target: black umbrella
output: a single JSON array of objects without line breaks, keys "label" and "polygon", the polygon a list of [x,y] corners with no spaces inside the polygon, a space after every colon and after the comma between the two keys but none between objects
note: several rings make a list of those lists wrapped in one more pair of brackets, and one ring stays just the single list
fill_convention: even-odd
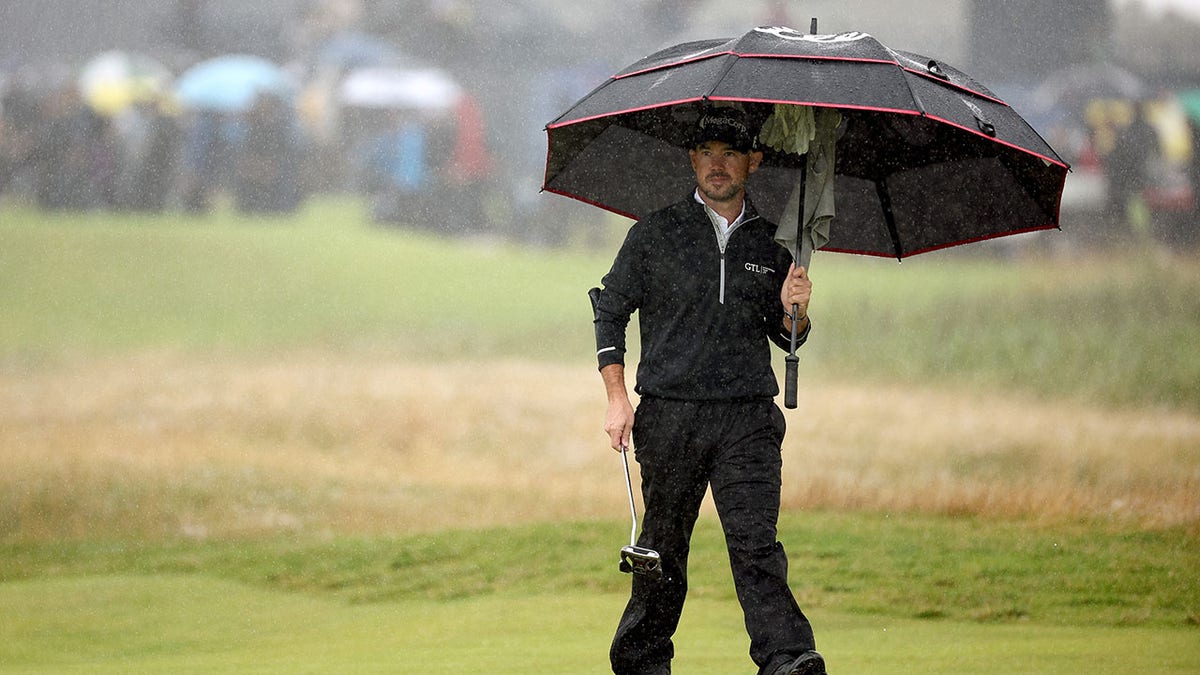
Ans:
[{"label": "black umbrella", "polygon": [[[834,168],[836,211],[823,250],[898,258],[1006,235],[1056,228],[1067,165],[1019,114],[979,83],[957,69],[923,56],[890,49],[866,33],[804,34],[788,28],[759,27],[737,38],[690,42],[659,51],[618,72],[547,126],[549,146],[544,188],[637,219],[676,201],[693,188],[695,180],[686,154],[691,131],[704,106],[736,104],[759,125],[790,105],[838,111]],[[760,214],[779,223],[790,196],[801,194],[809,157],[765,147],[763,164],[748,186]],[[798,248],[792,251],[798,261],[807,262]],[[794,371],[789,363],[789,386]]]},{"label": "black umbrella", "polygon": [[1109,63],[1084,63],[1071,65],[1057,70],[1048,75],[1033,92],[1032,102],[1043,109],[1062,108],[1070,114],[1082,117],[1085,107],[1094,100],[1138,101],[1148,96],[1152,91],[1138,76],[1119,66]]}]

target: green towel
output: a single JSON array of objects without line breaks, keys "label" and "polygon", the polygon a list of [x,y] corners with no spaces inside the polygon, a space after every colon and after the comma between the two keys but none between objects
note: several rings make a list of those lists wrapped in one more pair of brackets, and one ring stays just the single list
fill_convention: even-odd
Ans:
[{"label": "green towel", "polygon": [[764,124],[760,134],[760,142],[776,150],[806,155],[807,176],[803,200],[804,211],[803,226],[799,227],[801,198],[798,181],[791,193],[777,228],[775,240],[790,250],[797,264],[808,268],[812,251],[822,248],[829,240],[830,224],[835,215],[834,182],[836,136],[842,117],[836,109],[777,103],[773,113]]}]

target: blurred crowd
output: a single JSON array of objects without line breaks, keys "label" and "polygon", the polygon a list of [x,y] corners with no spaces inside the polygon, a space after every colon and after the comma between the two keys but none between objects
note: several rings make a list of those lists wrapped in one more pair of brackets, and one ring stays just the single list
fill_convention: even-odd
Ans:
[{"label": "blurred crowd", "polygon": [[[252,214],[293,213],[315,194],[348,194],[361,197],[374,221],[453,233],[488,233],[554,245],[571,236],[564,224],[586,209],[560,198],[539,199],[546,123],[621,63],[599,60],[591,46],[611,39],[602,8],[558,12],[560,6],[535,0],[499,3],[480,10],[471,3],[442,0],[374,3],[357,0],[316,0],[297,4],[296,14],[282,22],[277,35],[231,39],[238,27],[214,22],[203,13],[212,3],[180,1],[168,27],[174,42],[156,54],[107,50],[72,63],[0,65],[0,197],[17,195],[47,210],[94,210],[203,213],[225,207]],[[647,49],[684,22],[680,13],[693,2],[645,2],[641,33],[623,32],[633,50]],[[584,26],[562,26],[582,11],[590,17]],[[560,39],[567,29],[575,40]]]},{"label": "blurred crowd", "polygon": [[0,192],[9,190],[29,192],[39,207],[49,210],[124,210],[158,212],[172,207],[197,212],[210,210],[214,192],[228,187],[239,209],[248,212],[287,212],[296,209],[301,195],[299,176],[301,142],[284,101],[265,95],[237,117],[204,110],[182,115],[165,102],[148,99],[135,101],[111,115],[95,110],[71,87],[63,87],[41,96],[25,90],[10,91],[4,98],[4,112],[0,126]]},{"label": "blurred crowd", "polygon": [[1154,240],[1178,249],[1194,249],[1200,242],[1200,82],[1169,85],[1154,83],[1110,62],[1067,66],[1032,86],[1003,92],[1005,100],[1018,109],[1071,165],[1062,204],[1063,221],[1085,240],[1099,241],[1113,238]]},{"label": "blurred crowd", "polygon": [[[554,245],[595,227],[595,210],[557,196],[538,195],[546,150],[543,126],[613,72],[639,56],[686,38],[704,4],[694,0],[631,3],[640,15],[615,18],[602,7],[557,4],[548,0],[508,0],[487,5],[451,0],[410,0],[382,3],[360,0],[309,0],[282,24],[274,41],[231,43],[229,26],[206,26],[202,1],[180,1],[170,48],[154,55],[105,50],[77,63],[0,68],[0,197],[16,194],[48,210],[180,211],[200,214],[227,205],[244,213],[292,213],[315,193],[361,195],[374,221],[455,233],[486,233]],[[1084,222],[1095,235],[1134,231],[1194,246],[1200,206],[1200,81],[1168,87],[1143,81],[1114,64],[1080,65],[1037,81],[1017,81],[996,89],[1073,165],[1063,202],[1064,222]],[[760,15],[738,19],[754,25],[790,22],[789,3],[773,2]]]},{"label": "blurred crowd", "polygon": [[[478,202],[492,167],[481,110],[475,96],[438,69],[383,56],[374,64],[304,79],[264,58],[231,54],[204,59],[173,77],[167,68],[138,55],[107,51],[86,63],[75,76],[49,87],[40,79],[9,81],[0,94],[0,193],[22,192],[46,210],[210,211],[224,199],[241,213],[292,213],[314,192],[352,192],[369,198],[373,217],[382,222],[415,223],[450,229],[483,219],[465,207]],[[460,217],[438,219],[438,206],[456,204]],[[357,35],[346,39],[375,44]]]}]

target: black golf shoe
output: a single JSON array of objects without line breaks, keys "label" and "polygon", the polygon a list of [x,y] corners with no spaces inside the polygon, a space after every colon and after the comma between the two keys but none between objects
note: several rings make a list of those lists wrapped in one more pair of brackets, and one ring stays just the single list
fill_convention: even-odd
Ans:
[{"label": "black golf shoe", "polygon": [[825,663],[823,657],[817,652],[813,650],[809,650],[800,655],[796,660],[784,665],[777,670],[774,675],[826,675]]}]

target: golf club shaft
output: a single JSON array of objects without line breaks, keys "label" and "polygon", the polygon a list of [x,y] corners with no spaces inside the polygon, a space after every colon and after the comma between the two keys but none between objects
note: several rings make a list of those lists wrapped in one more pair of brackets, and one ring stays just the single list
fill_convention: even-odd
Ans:
[{"label": "golf club shaft", "polygon": [[627,448],[622,445],[621,451],[624,467],[632,522],[630,540],[630,546],[636,545],[637,525],[637,520],[636,509],[630,474],[627,456]]}]

